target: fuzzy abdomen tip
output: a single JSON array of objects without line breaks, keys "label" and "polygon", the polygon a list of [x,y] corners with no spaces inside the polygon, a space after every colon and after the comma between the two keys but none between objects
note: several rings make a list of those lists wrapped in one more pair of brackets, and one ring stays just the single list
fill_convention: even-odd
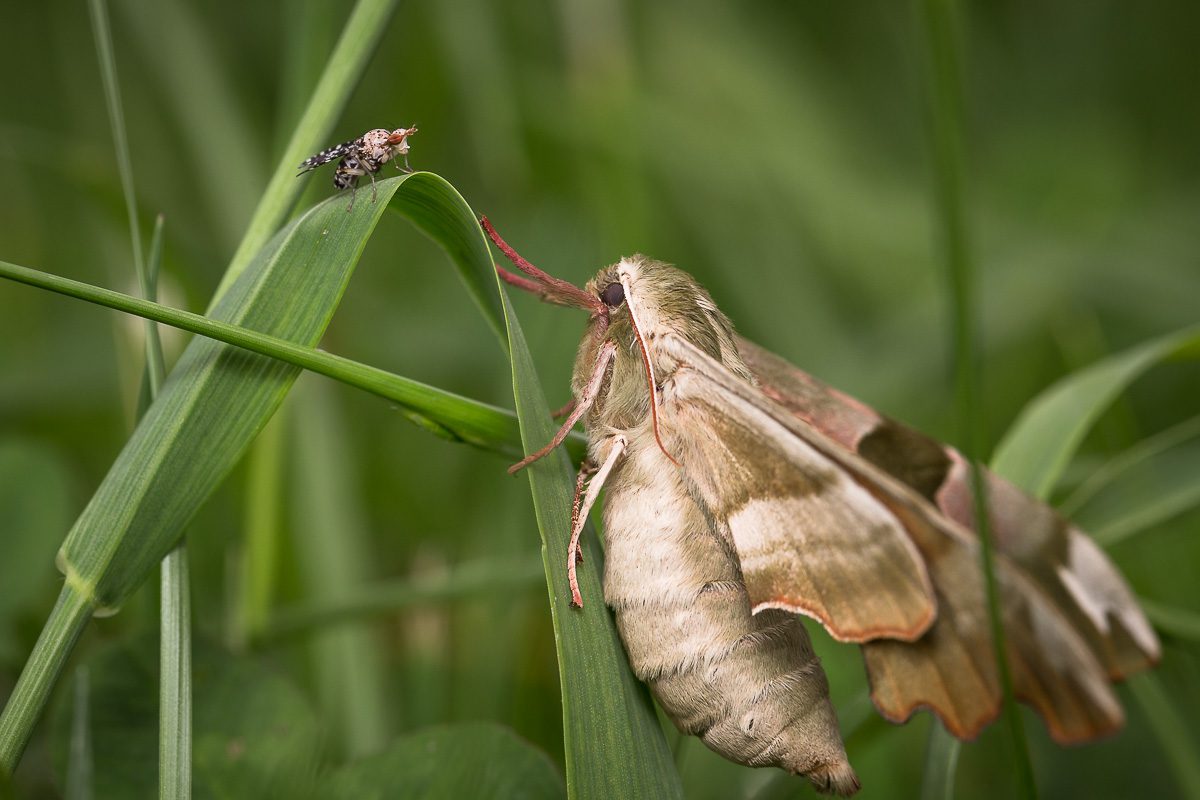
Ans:
[{"label": "fuzzy abdomen tip", "polygon": [[860,783],[853,769],[845,760],[836,763],[821,765],[810,770],[805,776],[814,786],[818,792],[846,797],[853,795],[860,789]]}]

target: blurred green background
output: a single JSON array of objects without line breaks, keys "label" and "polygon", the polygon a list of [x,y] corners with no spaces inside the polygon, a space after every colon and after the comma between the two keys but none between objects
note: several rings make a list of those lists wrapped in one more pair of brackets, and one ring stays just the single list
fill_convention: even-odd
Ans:
[{"label": "blurred green background", "polygon": [[[844,390],[934,435],[955,442],[947,305],[933,211],[923,30],[916,5],[903,3],[531,2],[445,1],[401,4],[331,143],[376,127],[418,124],[411,163],[444,176],[532,262],[577,284],[621,255],[639,251],[684,266],[703,282],[743,333]],[[561,722],[554,646],[527,482],[506,476],[504,460],[433,438],[377,399],[307,375],[268,430],[287,447],[280,475],[244,466],[232,475],[189,528],[196,624],[218,663],[239,648],[248,529],[279,543],[267,601],[272,608],[330,599],[382,579],[435,579],[469,562],[488,564],[492,588],[307,636],[250,647],[255,663],[307,714],[322,764],[372,752],[392,736],[443,721],[497,720],[562,761]],[[969,8],[963,33],[970,224],[980,283],[987,416],[994,444],[1028,399],[1057,378],[1107,354],[1197,321],[1200,296],[1199,6],[1004,2]],[[167,217],[162,301],[200,312],[206,305],[350,8],[350,3],[115,2],[110,9],[144,232],[157,212]],[[0,697],[9,692],[59,587],[52,553],[117,454],[131,427],[141,367],[140,322],[8,283],[0,286],[0,581]],[[82,3],[5,3],[0,20],[0,259],[135,293],[129,239],[88,16]],[[322,347],[472,397],[511,408],[510,368],[440,252],[394,214],[379,227]],[[1124,691],[1130,725],[1114,740],[1064,751],[1026,714],[1038,784],[1046,796],[1175,796],[1182,792],[1142,712]],[[1110,550],[1139,594],[1182,608],[1200,609],[1200,516],[1190,502]],[[1078,482],[1115,453],[1198,412],[1200,374],[1185,363],[1158,368],[1104,417],[1069,477]],[[915,795],[929,720],[922,714],[905,728],[871,727],[850,749],[869,797]],[[1194,493],[1200,453],[1185,446],[1144,467],[1077,513],[1083,524],[1099,528],[1145,507],[1168,486]],[[565,400],[581,315],[514,298],[553,406]],[[677,752],[689,797],[791,796],[810,790],[722,762],[689,739]],[[101,675],[157,626],[157,586],[153,579],[120,615],[91,626],[76,657]],[[1168,635],[1161,675],[1192,742],[1200,738],[1200,646]],[[957,785],[963,797],[1007,796],[1012,786],[1001,737],[993,729],[963,751]],[[60,795],[62,710],[28,752],[17,788],[32,797]],[[865,684],[857,652],[822,643],[837,702],[850,704]],[[122,706],[95,716],[132,741],[138,717]],[[331,193],[329,167],[312,178],[303,206]],[[336,528],[337,548],[312,530]],[[167,331],[167,351],[177,354],[182,339]]]}]

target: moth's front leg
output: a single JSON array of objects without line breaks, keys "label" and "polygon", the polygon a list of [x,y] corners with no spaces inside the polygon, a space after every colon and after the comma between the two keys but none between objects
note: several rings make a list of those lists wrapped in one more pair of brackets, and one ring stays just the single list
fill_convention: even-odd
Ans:
[{"label": "moth's front leg", "polygon": [[575,425],[593,404],[601,389],[608,367],[615,355],[617,348],[616,343],[610,340],[601,345],[593,373],[577,402],[575,402],[568,418],[553,438],[547,445],[508,468],[509,474],[514,474],[530,464],[547,455],[564,442]]},{"label": "moth's front leg", "polygon": [[[624,435],[616,435],[601,443],[600,452],[604,453],[604,461],[597,471],[593,462],[585,461],[577,480],[572,519],[572,530],[568,548],[567,563],[568,577],[572,598],[571,605],[582,609],[583,603],[577,580],[577,565],[581,560],[579,542],[582,530],[600,491],[616,463],[624,453],[628,444]],[[582,492],[588,474],[594,471],[595,475],[587,485],[586,495]]]}]

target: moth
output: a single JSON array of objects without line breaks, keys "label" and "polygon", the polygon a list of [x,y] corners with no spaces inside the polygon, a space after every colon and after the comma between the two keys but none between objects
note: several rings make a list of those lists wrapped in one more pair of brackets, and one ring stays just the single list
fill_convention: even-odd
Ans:
[{"label": "moth", "polygon": [[[409,145],[408,137],[418,132],[418,127],[392,129],[374,129],[357,138],[328,148],[308,158],[300,166],[298,176],[338,159],[333,181],[334,187],[339,190],[350,188],[353,192],[347,210],[352,209],[359,179],[364,175],[370,175],[372,183],[372,200],[376,199],[375,188],[375,175],[384,164],[399,157],[403,159],[403,171],[412,172],[408,162]],[[399,170],[399,162],[394,162]]]},{"label": "moth", "polygon": [[[591,315],[575,361],[569,417],[550,443],[512,467],[516,471],[552,451],[582,419],[589,449],[577,483],[568,562],[572,603],[583,605],[575,575],[583,523],[604,486],[605,594],[636,675],[647,683],[674,725],[732,761],[752,766],[777,766],[808,778],[819,791],[849,796],[860,788],[841,739],[826,680],[800,617],[814,618],[837,640],[861,645],[873,702],[884,718],[900,724],[925,707],[957,738],[971,739],[1000,714],[1002,696],[990,635],[967,463],[958,452],[871,410],[736,334],[708,293],[683,270],[637,254],[604,268],[582,289],[540,271],[509,247],[484,218],[484,229],[525,277],[496,266],[504,280],[554,303],[581,308]],[[1159,640],[1117,569],[1083,531],[990,472],[985,478],[1007,650],[1016,697],[1038,711],[1056,741],[1074,744],[1111,734],[1123,724],[1123,713],[1110,683],[1158,661]]]}]

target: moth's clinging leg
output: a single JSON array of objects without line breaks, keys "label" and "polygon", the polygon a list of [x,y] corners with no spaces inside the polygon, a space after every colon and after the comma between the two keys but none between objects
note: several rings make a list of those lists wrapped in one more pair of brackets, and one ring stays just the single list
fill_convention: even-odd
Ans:
[{"label": "moth's clinging leg", "polygon": [[509,474],[514,474],[523,468],[549,454],[563,442],[574,426],[592,405],[602,386],[607,369],[615,356],[617,345],[613,340],[607,340],[600,348],[594,370],[584,390],[567,419],[553,438],[547,445],[508,468]]},{"label": "moth's clinging leg", "polygon": [[[588,478],[595,474],[598,468],[596,464],[589,459],[585,459],[581,465],[577,478],[576,485],[573,497],[571,522],[572,530],[575,531],[579,519],[584,489]],[[583,563],[581,549],[576,548],[576,563]]]},{"label": "moth's clinging leg", "polygon": [[[627,441],[624,436],[618,435],[611,438],[607,443],[609,449],[604,461],[595,475],[587,485],[587,491],[579,505],[577,513],[573,513],[573,522],[571,536],[568,548],[568,578],[572,596],[571,604],[581,609],[583,605],[577,578],[577,565],[579,557],[579,539],[589,514],[610,472],[627,447]],[[581,470],[580,479],[577,483],[577,491],[582,488],[583,470]]]}]

